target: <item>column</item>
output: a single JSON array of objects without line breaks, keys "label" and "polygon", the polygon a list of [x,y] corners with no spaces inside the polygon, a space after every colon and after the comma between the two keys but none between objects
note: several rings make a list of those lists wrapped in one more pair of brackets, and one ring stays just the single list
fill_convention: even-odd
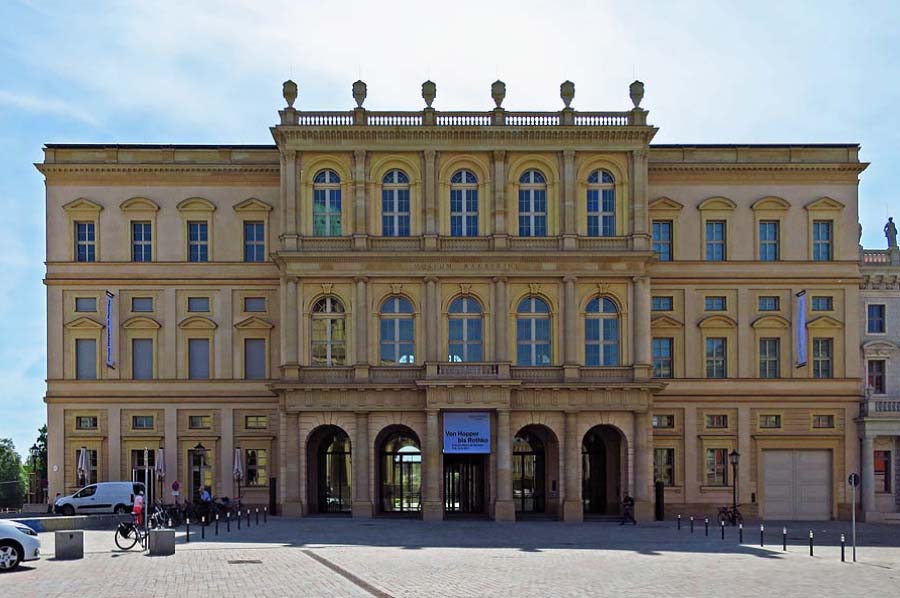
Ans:
[{"label": "column", "polygon": [[426,239],[426,248],[436,248],[436,239],[438,232],[437,224],[436,175],[436,151],[427,148],[424,152],[424,208],[425,224],[424,231]]},{"label": "column", "polygon": [[439,411],[435,409],[430,409],[426,413],[425,464],[425,481],[423,507],[423,520],[443,520],[443,506],[441,500],[442,461],[441,436],[438,419]]},{"label": "column", "polygon": [[506,150],[495,150],[492,155],[493,161],[493,200],[492,211],[494,246],[496,248],[506,248],[507,226],[507,215],[505,194],[506,178],[506,165],[505,161],[506,155]]},{"label": "column", "polygon": [[[234,446],[234,414],[232,408],[222,408],[221,413],[221,450],[219,464],[220,494],[224,496],[237,496],[237,486],[238,482],[234,479],[233,471],[234,465],[234,449],[239,447]],[[246,480],[246,463],[242,456],[243,466]]]},{"label": "column", "polygon": [[651,327],[650,320],[651,294],[649,277],[645,276],[634,277],[634,362],[636,366],[644,366],[641,377],[648,378],[651,374],[650,368],[652,364],[651,351]]},{"label": "column", "polygon": [[370,459],[368,426],[369,422],[369,412],[356,412],[356,436],[351,448],[353,461],[354,499],[352,505],[352,517],[357,518],[371,518],[373,513],[373,504],[370,496],[369,477]]},{"label": "column", "polygon": [[495,505],[494,517],[495,521],[515,521],[515,508],[512,493],[512,465],[510,419],[510,413],[508,409],[497,409],[497,443],[496,478],[497,498]]},{"label": "column", "polygon": [[640,412],[634,414],[634,448],[633,452],[634,458],[634,486],[635,512],[636,516],[645,521],[653,518],[654,497],[652,490],[653,483],[652,448],[652,437],[651,416],[650,412]]},{"label": "column", "polygon": [[576,290],[575,285],[577,278],[573,276],[566,276],[564,279],[564,300],[563,311],[564,333],[564,351],[563,362],[567,365],[573,365],[577,364],[577,348],[576,339],[577,321]]},{"label": "column", "polygon": [[575,161],[575,150],[566,150],[562,152],[563,160],[563,201],[562,226],[564,249],[576,249],[577,236],[576,215],[576,184]]},{"label": "column", "polygon": [[299,417],[297,413],[282,413],[280,423],[279,445],[280,449],[279,461],[280,465],[279,472],[279,479],[280,499],[282,507],[281,514],[287,516],[300,516],[302,508],[299,493],[299,474],[297,449],[298,445]]},{"label": "column", "polygon": [[283,228],[282,238],[282,249],[290,251],[298,249],[297,218],[297,186],[298,181],[297,170],[297,152],[293,150],[286,150],[281,153],[281,197]]},{"label": "column", "polygon": [[874,436],[866,435],[862,439],[862,470],[861,474],[862,490],[862,507],[864,518],[869,519],[869,513],[875,514],[877,510],[875,502],[874,467]]},{"label": "column", "polygon": [[439,360],[439,355],[438,334],[440,317],[439,302],[437,296],[437,278],[433,277],[429,277],[425,279],[426,285],[426,311],[425,315],[426,321],[426,362],[435,363]]},{"label": "column", "polygon": [[[50,498],[54,498],[57,492],[64,496],[68,494],[65,484],[67,472],[65,468],[65,410],[62,404],[48,403],[47,408],[48,423],[47,456],[48,493]],[[73,468],[77,465],[73,464]]]},{"label": "column", "polygon": [[108,410],[108,432],[107,445],[108,481],[131,480],[130,461],[126,462],[130,471],[123,471],[121,460],[121,407],[110,407]]},{"label": "column", "polygon": [[581,445],[578,435],[578,414],[574,412],[567,412],[565,428],[565,499],[563,503],[563,519],[567,522],[581,522],[583,517],[582,490],[581,486],[582,476],[582,466]]},{"label": "column", "polygon": [[369,229],[368,204],[366,200],[367,184],[367,171],[366,167],[367,151],[358,149],[353,152],[354,160],[353,180],[354,186],[354,211],[353,226],[351,230],[354,240],[354,249],[365,249]]},{"label": "column", "polygon": [[283,376],[290,379],[297,379],[299,375],[298,354],[298,282],[296,277],[288,277],[285,282],[283,313],[284,354],[282,366]]},{"label": "column", "polygon": [[357,375],[362,374],[363,377],[367,376],[367,370],[369,363],[368,331],[369,317],[369,307],[367,297],[368,277],[355,277],[356,287],[355,348],[355,362],[357,365]]},{"label": "column", "polygon": [[495,305],[491,307],[494,314],[495,332],[495,361],[500,362],[509,362],[508,339],[508,335],[507,331],[509,312],[506,284],[508,280],[504,277],[496,277],[493,279],[495,290]]}]

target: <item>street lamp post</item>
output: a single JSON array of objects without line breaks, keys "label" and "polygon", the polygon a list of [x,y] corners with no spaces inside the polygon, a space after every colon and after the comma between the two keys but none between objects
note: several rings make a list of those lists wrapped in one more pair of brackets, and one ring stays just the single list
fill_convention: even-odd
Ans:
[{"label": "street lamp post", "polygon": [[193,449],[199,458],[199,470],[200,486],[201,488],[205,487],[204,476],[205,456],[207,449],[199,442]]},{"label": "street lamp post", "polygon": [[31,473],[29,477],[29,492],[31,495],[28,500],[33,503],[43,502],[41,495],[40,497],[41,477],[38,468],[38,462],[40,458],[40,450],[36,443],[30,448],[30,454],[32,462],[31,467]]},{"label": "street lamp post", "polygon": [[737,477],[737,471],[740,455],[736,450],[732,450],[729,456],[729,458],[732,468],[733,503],[733,514],[732,525],[736,524],[736,515],[737,499],[736,491]]}]

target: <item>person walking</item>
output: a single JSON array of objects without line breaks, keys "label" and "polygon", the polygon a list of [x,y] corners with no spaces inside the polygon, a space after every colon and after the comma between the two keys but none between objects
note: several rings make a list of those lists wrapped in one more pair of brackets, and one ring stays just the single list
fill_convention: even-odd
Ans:
[{"label": "person walking", "polygon": [[630,495],[626,494],[623,500],[623,518],[619,525],[624,525],[625,523],[630,522],[634,525],[636,525],[636,520],[634,514],[635,501]]},{"label": "person walking", "polygon": [[137,495],[135,496],[132,514],[135,520],[135,524],[140,527],[143,525],[144,498],[143,491],[139,491]]}]

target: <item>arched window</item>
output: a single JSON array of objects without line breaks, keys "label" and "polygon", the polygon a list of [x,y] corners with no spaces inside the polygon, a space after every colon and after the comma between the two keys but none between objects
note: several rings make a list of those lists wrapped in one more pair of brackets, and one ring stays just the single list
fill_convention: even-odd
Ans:
[{"label": "arched window", "polygon": [[382,197],[382,235],[389,237],[410,237],[410,188],[408,175],[401,170],[395,169],[388,172],[383,178]]},{"label": "arched window", "polygon": [[452,237],[478,236],[478,179],[470,170],[459,170],[451,177],[450,198],[450,231]]},{"label": "arched window", "polygon": [[547,207],[546,196],[547,190],[546,179],[540,171],[532,169],[525,172],[519,179],[519,236],[526,237],[541,237],[547,235]]},{"label": "arched window", "polygon": [[327,296],[317,301],[313,308],[312,319],[311,350],[311,365],[316,366],[340,366],[346,364],[346,342],[345,311],[341,302],[335,297]]},{"label": "arched window", "polygon": [[382,365],[414,364],[415,360],[414,355],[414,330],[413,307],[410,301],[403,297],[391,297],[383,303],[380,313],[380,360]]},{"label": "arched window", "polygon": [[517,365],[526,366],[539,366],[550,365],[551,361],[550,326],[550,311],[546,302],[538,297],[529,297],[520,302],[517,311]]},{"label": "arched window", "polygon": [[587,234],[592,237],[605,236],[616,236],[616,215],[615,180],[611,173],[605,170],[595,170],[589,176],[587,182]]},{"label": "arched window", "polygon": [[313,219],[315,236],[338,236],[342,235],[341,218],[341,195],[340,178],[334,170],[326,169],[318,172],[314,177],[313,194]]},{"label": "arched window", "polygon": [[482,333],[483,323],[482,307],[477,300],[467,297],[459,297],[452,302],[449,309],[448,362],[479,362],[483,360],[483,337]]},{"label": "arched window", "polygon": [[604,297],[596,297],[590,301],[586,309],[585,332],[585,365],[590,366],[619,366],[619,316],[617,306],[611,299]]}]

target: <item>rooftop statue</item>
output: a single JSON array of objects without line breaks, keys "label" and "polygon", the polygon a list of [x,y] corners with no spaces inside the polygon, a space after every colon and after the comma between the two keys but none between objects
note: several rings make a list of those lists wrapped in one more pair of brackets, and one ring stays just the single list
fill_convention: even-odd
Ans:
[{"label": "rooftop statue", "polygon": [[897,247],[897,229],[892,217],[888,217],[888,221],[885,225],[883,230],[888,242],[888,247],[889,249]]}]

